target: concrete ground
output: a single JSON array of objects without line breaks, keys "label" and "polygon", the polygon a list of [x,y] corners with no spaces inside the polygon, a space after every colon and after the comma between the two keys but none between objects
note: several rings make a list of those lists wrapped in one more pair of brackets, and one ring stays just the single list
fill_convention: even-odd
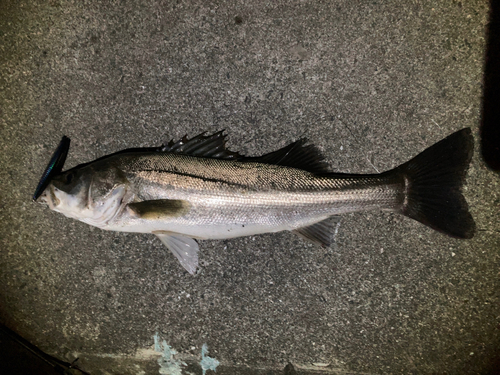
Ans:
[{"label": "concrete ground", "polygon": [[[128,147],[156,146],[168,139],[226,128],[231,149],[250,155],[265,154],[305,135],[323,151],[334,170],[353,173],[374,173],[396,166],[459,128],[471,127],[478,143],[488,3],[482,0],[464,1],[245,1],[47,1],[5,0],[0,3],[0,205],[0,321],[49,354],[78,366],[91,374],[202,374],[202,345],[207,343],[208,356],[221,362],[216,373],[276,374],[311,373],[492,373],[499,358],[500,341],[499,308],[500,189],[498,177],[484,166],[477,146],[464,191],[479,230],[473,240],[455,240],[396,214],[376,212],[343,215],[333,247],[320,250],[289,232],[201,243],[201,272],[191,277],[154,236],[106,232],[67,218],[30,201],[38,180],[63,133],[72,139],[67,168]],[[161,345],[163,340],[178,354]]]}]

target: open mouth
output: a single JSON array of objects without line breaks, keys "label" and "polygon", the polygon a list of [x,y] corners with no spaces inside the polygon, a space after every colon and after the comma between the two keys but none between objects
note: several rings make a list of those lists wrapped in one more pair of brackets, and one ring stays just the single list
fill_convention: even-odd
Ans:
[{"label": "open mouth", "polygon": [[55,193],[53,185],[48,187],[44,189],[44,190],[39,197],[38,200],[39,203],[46,204],[51,210],[55,210],[57,205],[59,205],[60,201],[57,197]]},{"label": "open mouth", "polygon": [[[70,140],[67,136],[63,136],[57,148],[53,154],[39,182],[35,192],[33,196],[33,201],[37,201],[44,191],[53,177],[61,173],[63,167],[69,150]],[[50,198],[44,195],[44,200],[41,199],[41,202],[47,203]]]}]

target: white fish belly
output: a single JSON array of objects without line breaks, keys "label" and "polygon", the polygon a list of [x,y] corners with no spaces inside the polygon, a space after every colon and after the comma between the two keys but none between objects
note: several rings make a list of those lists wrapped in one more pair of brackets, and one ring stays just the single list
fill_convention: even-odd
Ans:
[{"label": "white fish belly", "polygon": [[273,233],[288,230],[292,230],[314,224],[329,217],[327,215],[319,218],[310,218],[292,223],[282,223],[278,225],[272,225],[257,223],[252,223],[242,224],[238,223],[214,224],[192,224],[156,221],[143,221],[134,225],[110,225],[102,229],[115,231],[145,233],[176,233],[181,234],[198,239],[225,239],[267,233]]}]

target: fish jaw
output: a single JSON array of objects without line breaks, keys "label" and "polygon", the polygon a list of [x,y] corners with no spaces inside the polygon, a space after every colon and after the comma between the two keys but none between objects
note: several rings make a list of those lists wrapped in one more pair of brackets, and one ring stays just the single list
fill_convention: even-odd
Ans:
[{"label": "fish jaw", "polygon": [[54,186],[50,183],[38,198],[37,198],[36,202],[46,205],[50,208],[49,209],[54,211],[59,212],[56,207],[58,206],[60,202],[57,198],[54,193]]}]

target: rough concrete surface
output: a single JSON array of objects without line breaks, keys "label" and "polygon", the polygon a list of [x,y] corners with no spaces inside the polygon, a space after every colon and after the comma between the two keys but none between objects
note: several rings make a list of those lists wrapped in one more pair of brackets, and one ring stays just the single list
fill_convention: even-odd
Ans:
[{"label": "rough concrete surface", "polygon": [[304,373],[492,373],[500,350],[499,307],[500,190],[498,176],[486,169],[476,150],[464,190],[479,230],[474,239],[466,241],[449,238],[397,214],[378,212],[343,215],[333,247],[318,249],[289,232],[201,243],[201,272],[194,277],[188,274],[155,236],[101,231],[53,212],[30,200],[47,161],[63,133],[72,139],[67,168],[128,147],[156,146],[168,139],[226,128],[231,149],[250,155],[265,154],[305,135],[323,151],[335,171],[373,173],[395,167],[459,128],[471,127],[477,140],[481,105],[483,60],[488,9],[487,1],[258,1],[47,1],[5,0],[0,3],[0,177],[0,305],[2,322],[48,353],[69,362],[79,357],[79,366],[92,374],[146,374],[160,372],[152,340],[156,332],[178,353],[175,358],[187,363],[183,373],[200,373],[201,347],[206,342],[210,356],[220,361],[220,373],[281,374],[288,362]]}]

